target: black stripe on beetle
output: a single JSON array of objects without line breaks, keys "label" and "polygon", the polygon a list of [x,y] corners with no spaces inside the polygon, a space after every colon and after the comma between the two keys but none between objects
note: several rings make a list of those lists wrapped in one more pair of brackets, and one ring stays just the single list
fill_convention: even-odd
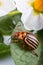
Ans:
[{"label": "black stripe on beetle", "polygon": [[36,49],[26,37],[25,40],[26,44],[30,46],[32,49]]},{"label": "black stripe on beetle", "polygon": [[34,49],[36,49],[38,46],[38,42],[36,38],[34,36],[34,40],[32,37],[33,36],[32,34],[30,38],[29,34],[27,34],[25,38],[25,42],[31,47]]},{"label": "black stripe on beetle", "polygon": [[33,41],[31,39],[27,38],[27,40],[31,43],[29,44],[33,45],[36,49],[37,47]]},{"label": "black stripe on beetle", "polygon": [[35,44],[39,43],[37,39],[34,34],[27,34],[28,37],[32,39],[32,40],[38,42]]}]

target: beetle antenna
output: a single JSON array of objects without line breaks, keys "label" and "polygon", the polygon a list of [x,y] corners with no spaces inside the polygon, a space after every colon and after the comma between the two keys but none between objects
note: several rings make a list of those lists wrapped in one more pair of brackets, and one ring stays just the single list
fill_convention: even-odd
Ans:
[{"label": "beetle antenna", "polygon": [[33,49],[32,53],[37,57],[38,57],[38,55]]}]

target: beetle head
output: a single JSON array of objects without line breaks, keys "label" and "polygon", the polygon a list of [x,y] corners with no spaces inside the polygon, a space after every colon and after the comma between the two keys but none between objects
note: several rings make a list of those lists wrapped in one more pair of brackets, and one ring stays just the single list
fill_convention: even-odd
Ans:
[{"label": "beetle head", "polygon": [[12,36],[12,40],[15,42],[17,42],[19,39],[19,32],[17,32]]}]

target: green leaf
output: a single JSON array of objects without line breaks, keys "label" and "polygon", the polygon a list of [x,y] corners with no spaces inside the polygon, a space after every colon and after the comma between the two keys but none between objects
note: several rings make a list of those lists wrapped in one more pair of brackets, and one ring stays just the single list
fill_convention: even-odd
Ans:
[{"label": "green leaf", "polygon": [[8,13],[9,16],[13,16],[17,14],[22,14],[17,10],[13,10],[15,11],[10,11],[12,12]]},{"label": "green leaf", "polygon": [[3,40],[3,36],[0,31],[0,43],[3,43],[4,38]]},{"label": "green leaf", "polygon": [[0,18],[0,30],[2,34],[7,34],[5,35],[10,34],[11,34],[12,30],[15,26],[12,21],[12,19],[8,16],[4,16],[6,17]]},{"label": "green leaf", "polygon": [[[11,54],[12,54],[12,57],[16,65],[22,65],[23,64],[23,65],[39,65],[39,64],[42,65],[41,59],[43,61],[42,57],[43,58],[43,56],[42,56],[42,45],[43,43],[41,42],[40,43],[37,49],[36,49],[36,51],[38,55],[38,57],[37,57],[31,53],[29,50],[26,49],[25,47],[24,49],[21,49],[22,46],[22,43],[21,42],[18,42],[18,44],[17,43],[13,43],[11,44]],[[25,28],[23,27],[23,24],[19,22],[14,30],[13,34],[18,31],[26,31]],[[40,35],[39,41],[42,41],[42,39],[43,37],[41,36],[41,34]],[[42,35],[43,35],[43,34]],[[42,37],[42,38],[41,38]],[[41,38],[41,39],[40,39]],[[40,61],[40,62],[39,61]]]},{"label": "green leaf", "polygon": [[37,34],[39,38],[41,46],[41,50],[40,57],[38,63],[38,65],[43,65],[43,30],[42,30],[37,33]]},{"label": "green leaf", "polygon": [[[8,15],[1,17],[0,18],[0,58],[6,57],[5,56],[10,54],[10,46],[5,45],[3,42],[3,35],[7,35],[11,34],[13,30],[18,22],[19,20],[20,22],[21,13],[20,13],[16,11],[12,12],[14,13],[11,13]],[[14,20],[16,24],[13,23]]]},{"label": "green leaf", "polygon": [[[7,35],[11,34],[13,30],[18,22],[18,21],[22,21],[20,20],[21,18],[21,13],[17,12],[19,11],[13,11],[15,12],[11,12],[7,15],[2,17],[0,17],[0,30],[3,35],[7,34],[5,35]],[[15,25],[14,23],[15,21]]]},{"label": "green leaf", "polygon": [[6,57],[4,56],[10,55],[10,46],[8,46],[3,43],[4,44],[0,43],[0,59]]},{"label": "green leaf", "polygon": [[9,15],[14,22],[15,20],[15,25],[19,22],[21,22],[21,13],[17,11],[11,11],[13,12],[9,13]]},{"label": "green leaf", "polygon": [[4,39],[2,33],[0,31],[0,59],[8,55],[10,55],[10,46],[8,46],[3,43]]}]

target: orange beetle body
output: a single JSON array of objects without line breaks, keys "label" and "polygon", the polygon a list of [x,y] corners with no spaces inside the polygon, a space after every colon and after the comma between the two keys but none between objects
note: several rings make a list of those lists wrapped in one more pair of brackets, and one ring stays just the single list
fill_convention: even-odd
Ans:
[{"label": "orange beetle body", "polygon": [[[39,43],[38,40],[35,35],[29,32],[16,32],[16,34],[15,32],[13,36],[12,36],[15,43],[15,40],[18,40],[18,39],[23,41],[23,47],[26,46],[27,46],[29,50],[35,50],[38,46]],[[35,54],[37,55],[36,52]],[[17,42],[18,41],[16,41],[16,42]]]},{"label": "orange beetle body", "polygon": [[14,37],[16,37],[22,40],[24,39],[24,38],[27,34],[27,32],[16,32],[14,35]]}]

